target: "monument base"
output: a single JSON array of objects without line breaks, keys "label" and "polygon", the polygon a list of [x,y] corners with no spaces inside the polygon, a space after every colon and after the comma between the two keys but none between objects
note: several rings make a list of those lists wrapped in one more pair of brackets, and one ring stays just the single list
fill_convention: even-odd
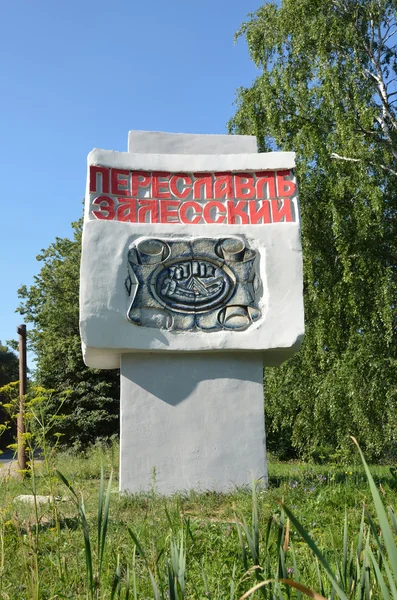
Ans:
[{"label": "monument base", "polygon": [[120,491],[130,493],[147,491],[153,487],[162,495],[187,490],[227,492],[242,486],[250,486],[254,478],[267,484],[263,384],[263,359],[260,353],[243,353],[210,354],[162,354],[158,353],[124,354],[121,358],[121,428],[120,451]]}]

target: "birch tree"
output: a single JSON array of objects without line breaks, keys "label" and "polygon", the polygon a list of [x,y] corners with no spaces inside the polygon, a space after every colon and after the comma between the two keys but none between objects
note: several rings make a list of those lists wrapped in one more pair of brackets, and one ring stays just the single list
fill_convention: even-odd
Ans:
[{"label": "birch tree", "polygon": [[230,132],[257,134],[261,150],[295,150],[297,154],[297,173],[300,189],[304,266],[304,289],[306,320],[306,338],[299,354],[279,369],[267,370],[265,377],[265,406],[270,446],[276,451],[296,452],[305,456],[348,454],[350,445],[348,434],[355,433],[371,459],[395,454],[397,416],[396,403],[397,364],[396,341],[397,227],[397,137],[397,45],[396,2],[389,0],[283,0],[265,4],[241,26],[236,38],[245,38],[250,55],[259,72],[251,87],[238,89],[236,114],[229,123]]}]

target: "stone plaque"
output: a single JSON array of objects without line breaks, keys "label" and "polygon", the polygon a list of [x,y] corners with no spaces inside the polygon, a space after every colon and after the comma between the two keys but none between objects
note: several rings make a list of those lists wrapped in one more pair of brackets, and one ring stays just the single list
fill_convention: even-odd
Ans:
[{"label": "stone plaque", "polygon": [[129,273],[125,281],[126,289],[131,301],[127,314],[129,321],[136,325],[178,331],[216,331],[223,330],[244,331],[261,315],[256,299],[260,281],[256,272],[257,252],[249,247],[242,237],[230,237],[226,238],[164,239],[147,238],[139,240],[128,251],[128,261]]}]

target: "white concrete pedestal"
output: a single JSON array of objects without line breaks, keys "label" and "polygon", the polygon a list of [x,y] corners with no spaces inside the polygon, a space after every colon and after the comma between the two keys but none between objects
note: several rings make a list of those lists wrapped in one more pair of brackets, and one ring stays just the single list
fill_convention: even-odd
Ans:
[{"label": "white concrete pedestal", "polygon": [[263,386],[263,358],[261,354],[245,352],[244,354],[231,353],[181,354],[163,353],[125,354],[121,356],[121,434],[120,491],[132,493],[149,490],[153,485],[160,494],[170,494],[176,491],[193,490],[227,492],[238,486],[250,485],[253,478],[267,482]]}]

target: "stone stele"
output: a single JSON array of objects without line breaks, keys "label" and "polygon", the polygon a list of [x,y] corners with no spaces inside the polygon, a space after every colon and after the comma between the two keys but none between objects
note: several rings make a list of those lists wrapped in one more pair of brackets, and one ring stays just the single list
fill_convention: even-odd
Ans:
[{"label": "stone stele", "polygon": [[133,493],[154,487],[163,494],[189,489],[223,491],[251,483],[252,478],[267,482],[263,390],[263,366],[277,366],[297,352],[304,334],[300,225],[294,153],[257,153],[254,136],[201,135],[130,131],[127,153],[95,149],[89,154],[81,269],[80,327],[84,360],[88,366],[101,369],[121,368],[121,438],[120,491]]}]

